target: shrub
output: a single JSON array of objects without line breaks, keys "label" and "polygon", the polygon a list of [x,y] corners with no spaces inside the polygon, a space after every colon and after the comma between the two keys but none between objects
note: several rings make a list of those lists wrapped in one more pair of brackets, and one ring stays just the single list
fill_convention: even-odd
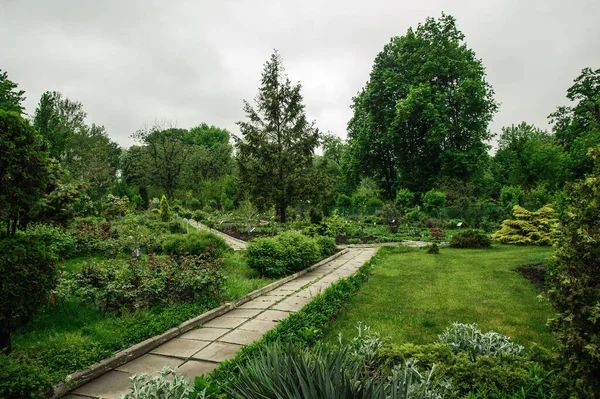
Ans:
[{"label": "shrub", "polygon": [[57,279],[56,255],[45,243],[23,234],[18,234],[17,236],[0,240],[0,303],[0,351],[5,348],[9,354],[11,350],[11,340],[10,335],[18,328],[26,324],[49,299],[51,290],[55,287]]},{"label": "shrub", "polygon": [[498,333],[491,331],[484,333],[474,324],[453,323],[452,327],[445,330],[439,337],[440,342],[447,344],[455,353],[460,352],[466,353],[471,361],[475,361],[477,357],[481,355],[490,356],[498,356],[504,354],[522,355],[524,347],[520,345],[513,343],[510,338]]},{"label": "shrub", "polygon": [[336,199],[336,206],[348,207],[352,205],[352,198],[347,195],[343,194],[339,194]]},{"label": "shrub", "polygon": [[330,256],[334,254],[336,250],[336,243],[334,237],[326,236],[320,236],[318,235],[313,238],[319,248],[321,257],[326,257]]},{"label": "shrub", "polygon": [[7,399],[43,398],[48,396],[52,389],[52,382],[48,374],[44,373],[42,366],[35,359],[22,359],[12,356],[8,356],[0,352],[0,398]]},{"label": "shrub", "polygon": [[132,383],[131,392],[127,393],[123,399],[144,399],[151,398],[180,399],[191,398],[194,391],[194,385],[190,382],[182,375],[165,366],[156,376],[151,376],[144,374],[136,374],[131,379]]},{"label": "shrub", "polygon": [[56,254],[60,258],[68,258],[75,255],[77,251],[77,241],[74,236],[61,227],[43,224],[33,224],[28,227],[25,234],[33,241],[43,242],[49,250]]},{"label": "shrub", "polygon": [[315,207],[310,207],[308,211],[308,213],[309,219],[312,224],[319,224],[322,222],[323,218],[323,214],[321,210]]},{"label": "shrub", "polygon": [[445,205],[446,200],[446,196],[443,192],[433,189],[425,193],[423,197],[423,204],[428,213],[439,212],[439,209]]},{"label": "shrub", "polygon": [[365,207],[370,208],[381,208],[384,204],[382,200],[378,198],[374,197],[370,197],[372,198],[368,198],[365,203]]},{"label": "shrub", "polygon": [[455,248],[483,248],[491,246],[491,240],[489,236],[484,232],[480,230],[469,229],[454,235],[451,240],[449,246]]},{"label": "shrub", "polygon": [[145,210],[149,209],[150,205],[150,201],[147,187],[144,185],[140,185],[138,188],[138,192],[141,198],[142,198],[142,202],[141,205],[143,210]]},{"label": "shrub", "polygon": [[397,233],[401,215],[399,210],[395,207],[390,204],[385,204],[381,211],[381,215],[384,221],[390,230],[391,233]]},{"label": "shrub", "polygon": [[96,264],[87,264],[78,272],[63,277],[57,289],[59,299],[74,299],[95,307],[104,312],[132,311],[142,308],[181,303],[193,303],[205,298],[219,296],[222,280],[220,260],[209,247],[202,255],[190,255],[160,260],[154,256],[145,261],[134,259],[124,266],[114,262],[108,262],[100,266]]},{"label": "shrub", "polygon": [[564,233],[557,246],[557,255],[549,267],[548,295],[558,314],[555,319],[550,321],[550,326],[556,333],[562,369],[556,379],[560,396],[572,395],[582,398],[598,397],[600,390],[600,319],[600,203],[598,199],[598,188],[600,184],[600,147],[590,150],[595,166],[594,172],[567,188],[568,200],[566,210],[561,217]]},{"label": "shrub", "polygon": [[194,210],[200,210],[202,207],[202,202],[199,200],[195,198],[193,198],[190,202],[190,207]]},{"label": "shrub", "polygon": [[159,210],[160,220],[163,222],[170,222],[171,220],[171,212],[167,199],[165,195],[163,195],[160,201],[160,212]]},{"label": "shrub", "polygon": [[516,186],[502,186],[500,193],[500,201],[505,205],[509,207],[513,207],[523,202],[524,192],[520,187]]},{"label": "shrub", "polygon": [[351,238],[347,240],[347,243],[350,244],[361,244],[361,242],[362,242],[360,238]]},{"label": "shrub", "polygon": [[441,240],[445,238],[444,229],[442,228],[430,228],[429,230],[431,238],[437,240]]},{"label": "shrub", "polygon": [[430,254],[439,254],[440,250],[438,245],[436,243],[432,243],[434,244],[428,246],[427,253]]},{"label": "shrub", "polygon": [[554,215],[554,210],[549,204],[543,207],[534,212],[531,212],[515,204],[513,211],[514,220],[505,220],[502,224],[500,230],[492,235],[493,238],[505,244],[542,245],[553,245],[559,237],[558,222]]},{"label": "shrub", "polygon": [[240,366],[240,371],[236,379],[227,389],[228,397],[243,399],[275,397],[283,397],[292,399],[319,398],[337,399],[352,398],[387,399],[394,393],[394,397],[409,397],[415,399],[443,397],[447,391],[447,385],[439,386],[432,381],[432,371],[422,373],[418,371],[414,361],[409,361],[394,368],[388,378],[369,375],[362,360],[362,356],[352,355],[347,346],[341,345],[334,347],[319,345],[311,349],[292,344],[284,345],[276,343],[263,346],[256,355]]},{"label": "shrub", "polygon": [[325,229],[325,234],[332,237],[336,237],[343,232],[345,227],[345,223],[344,218],[340,216],[337,209],[333,211],[331,216],[324,221]]},{"label": "shrub", "polygon": [[194,233],[184,234],[175,234],[166,236],[162,243],[163,253],[167,254],[184,255],[201,255],[211,247],[217,256],[221,256],[232,249],[227,244],[223,238],[213,233],[206,231],[199,231]]},{"label": "shrub", "polygon": [[113,220],[117,218],[125,216],[129,208],[129,199],[127,196],[123,196],[122,198],[111,195],[113,194],[108,194],[107,198],[104,204],[104,215],[107,220]]},{"label": "shrub", "polygon": [[208,215],[204,212],[200,210],[197,210],[192,213],[192,219],[198,222],[202,222],[202,221],[207,219],[208,217]]},{"label": "shrub", "polygon": [[415,194],[408,189],[402,188],[397,191],[395,202],[396,206],[401,210],[409,209],[414,203]]},{"label": "shrub", "polygon": [[316,242],[308,237],[296,232],[286,232],[273,237],[266,237],[255,239],[249,242],[246,253],[249,267],[259,272],[261,276],[274,277],[279,277],[287,275],[303,269],[309,266],[319,259],[320,255],[320,251]]}]

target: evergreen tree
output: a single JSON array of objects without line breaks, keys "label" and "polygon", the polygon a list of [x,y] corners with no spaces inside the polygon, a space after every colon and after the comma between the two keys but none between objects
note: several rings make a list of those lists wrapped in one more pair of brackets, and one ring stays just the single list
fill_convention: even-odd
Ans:
[{"label": "evergreen tree", "polygon": [[312,174],[314,151],[319,143],[319,133],[314,124],[307,121],[299,84],[293,85],[285,74],[281,58],[276,51],[264,66],[259,93],[255,100],[255,108],[245,100],[244,109],[248,119],[238,123],[243,137],[237,141],[239,175],[242,187],[251,195],[254,201],[262,205],[274,204],[281,223],[286,221],[286,207],[311,196],[310,188],[315,186],[310,180]]}]

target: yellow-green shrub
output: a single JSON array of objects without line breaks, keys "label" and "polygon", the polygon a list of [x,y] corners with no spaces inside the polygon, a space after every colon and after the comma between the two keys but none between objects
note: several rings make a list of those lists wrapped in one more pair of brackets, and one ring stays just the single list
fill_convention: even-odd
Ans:
[{"label": "yellow-green shrub", "polygon": [[513,212],[514,220],[510,219],[504,221],[501,226],[500,230],[492,235],[493,239],[506,244],[537,245],[553,245],[559,237],[558,222],[554,215],[554,211],[551,205],[547,205],[533,212],[527,210],[518,205],[514,205]]}]

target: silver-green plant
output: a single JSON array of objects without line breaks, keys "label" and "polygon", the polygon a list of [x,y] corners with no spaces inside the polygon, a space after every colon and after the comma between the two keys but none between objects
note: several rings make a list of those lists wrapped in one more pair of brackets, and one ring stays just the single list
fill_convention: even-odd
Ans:
[{"label": "silver-green plant", "polygon": [[481,355],[488,356],[498,356],[502,354],[524,355],[524,347],[515,343],[508,337],[493,331],[484,333],[477,328],[476,324],[454,323],[451,327],[446,329],[442,334],[438,335],[439,340],[443,343],[449,345],[453,352],[463,352],[467,354],[471,361],[475,361],[476,357]]},{"label": "silver-green plant", "polygon": [[439,382],[434,382],[433,377],[436,368],[435,364],[431,369],[421,372],[417,367],[418,360],[413,358],[408,360],[403,364],[397,365],[393,368],[389,386],[387,390],[387,399],[412,399],[416,398],[429,399],[442,399],[448,397],[452,392],[451,382],[447,380]]},{"label": "silver-green plant", "polygon": [[[131,377],[132,385],[131,392],[125,395],[122,399],[188,399],[194,391],[194,385],[190,382],[182,375],[167,367],[165,367],[157,376],[150,376],[146,374],[137,374]],[[169,375],[173,377],[172,381],[167,380]]]}]

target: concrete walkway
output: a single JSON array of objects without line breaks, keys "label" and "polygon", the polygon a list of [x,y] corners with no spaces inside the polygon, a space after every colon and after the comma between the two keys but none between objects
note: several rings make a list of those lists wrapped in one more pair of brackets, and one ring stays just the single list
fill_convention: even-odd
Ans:
[{"label": "concrete walkway", "polygon": [[376,253],[377,248],[351,248],[347,253],[307,273],[212,320],[201,327],[190,331],[169,341],[150,352],[78,388],[65,398],[72,399],[94,398],[119,399],[128,392],[131,385],[130,377],[137,373],[155,374],[167,365],[192,380],[196,376],[213,370],[222,361],[233,358],[242,345],[258,340],[261,336],[291,314],[298,311],[319,293],[341,278],[347,277],[353,274]]},{"label": "concrete walkway", "polygon": [[185,219],[189,224],[197,229],[206,230],[216,234],[223,238],[227,243],[229,245],[235,250],[242,250],[246,249],[247,243],[244,241],[230,236],[219,231],[215,229],[212,229],[207,226],[192,219]]}]

